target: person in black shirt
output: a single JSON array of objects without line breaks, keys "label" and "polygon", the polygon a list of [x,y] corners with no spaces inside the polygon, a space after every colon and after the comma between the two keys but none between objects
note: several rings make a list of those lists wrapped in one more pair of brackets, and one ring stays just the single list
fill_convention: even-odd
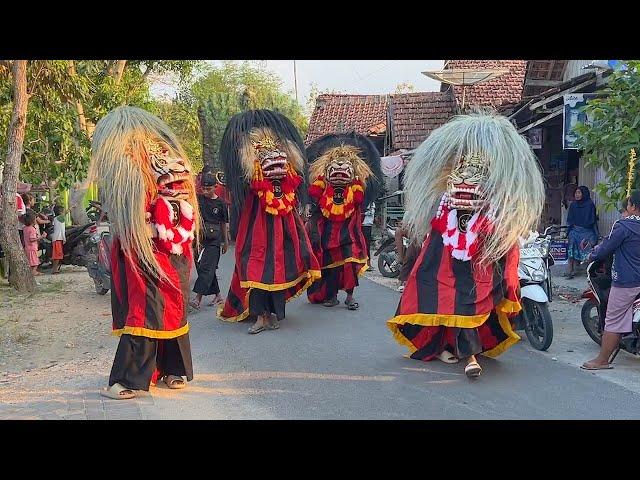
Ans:
[{"label": "person in black shirt", "polygon": [[222,304],[224,300],[221,295],[216,274],[221,252],[226,254],[228,243],[227,226],[229,221],[227,207],[223,200],[218,197],[215,192],[216,179],[212,174],[204,174],[202,182],[202,195],[198,195],[201,218],[201,236],[199,244],[199,253],[195,255],[198,277],[193,288],[196,298],[189,303],[192,307],[198,309],[203,296],[216,295],[210,305]]}]

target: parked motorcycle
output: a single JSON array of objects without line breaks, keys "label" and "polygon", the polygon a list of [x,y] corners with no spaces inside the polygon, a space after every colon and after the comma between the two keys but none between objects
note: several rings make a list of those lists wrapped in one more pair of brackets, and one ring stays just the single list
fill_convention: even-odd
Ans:
[{"label": "parked motorcycle", "polygon": [[[396,247],[395,242],[395,237],[396,229],[390,225],[387,225],[384,233],[382,242],[375,253],[378,258],[378,269],[383,276],[389,278],[395,278],[399,276],[402,267]],[[408,247],[409,241],[407,238],[403,238],[403,242],[405,249]]]},{"label": "parked motorcycle", "polygon": [[100,222],[106,219],[106,215],[104,215],[104,210],[100,201],[91,200],[88,207],[86,208],[86,212],[89,219],[93,222]]},{"label": "parked motorcycle", "polygon": [[[86,266],[87,262],[88,240],[91,234],[95,233],[97,229],[94,223],[90,223],[80,226],[74,226],[67,228],[65,234],[66,240],[63,246],[63,258],[61,262],[62,265]],[[50,239],[52,235],[52,227],[47,226],[45,230],[48,236],[40,241],[40,247],[43,251],[41,258],[41,269],[51,268],[53,244]]]},{"label": "parked motorcycle", "polygon": [[93,279],[95,287],[96,293],[100,295],[105,295],[111,287],[110,253],[111,243],[111,235],[109,231],[95,232],[89,239],[89,249],[88,254],[87,269],[89,276]]},{"label": "parked motorcycle", "polygon": [[553,336],[553,323],[547,304],[552,301],[552,287],[549,268],[554,262],[550,252],[551,235],[553,230],[559,227],[548,227],[542,235],[533,234],[530,238],[525,241],[520,250],[520,260],[518,269],[521,291],[521,299],[523,309],[516,319],[515,323],[517,331],[523,329],[532,346],[538,350],[544,351],[548,349],[552,342]]},{"label": "parked motorcycle", "polygon": [[[612,257],[604,261],[595,261],[588,264],[587,271],[587,280],[589,287],[581,297],[587,299],[581,310],[581,318],[584,328],[593,341],[600,345],[605,323],[606,310],[612,281],[611,275]],[[636,356],[640,355],[640,294],[633,303],[633,315],[632,332],[623,334],[618,347],[611,356],[609,363],[613,361],[621,349]]]}]

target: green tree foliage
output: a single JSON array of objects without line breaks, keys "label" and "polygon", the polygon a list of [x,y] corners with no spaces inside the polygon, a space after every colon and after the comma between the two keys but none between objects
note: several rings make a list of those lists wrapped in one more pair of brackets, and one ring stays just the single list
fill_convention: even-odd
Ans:
[{"label": "green tree foliage", "polygon": [[218,150],[222,135],[229,119],[235,114],[248,109],[265,108],[279,111],[289,118],[298,128],[304,137],[308,127],[308,118],[303,107],[297,103],[290,93],[285,93],[282,89],[282,81],[263,67],[251,62],[236,62],[228,61],[219,66],[209,68],[204,75],[182,92],[199,116],[203,133],[205,162],[214,165],[214,168],[219,168],[218,157]]},{"label": "green tree foliage", "polygon": [[[626,194],[627,176],[630,151],[634,147],[640,157],[640,60],[624,60],[628,70],[614,72],[609,78],[608,86],[602,92],[602,96],[592,100],[584,107],[591,122],[584,124],[578,124],[574,130],[578,135],[577,146],[583,150],[588,165],[603,168],[607,175],[606,181],[597,185],[594,190],[604,199],[606,208],[613,209]],[[635,189],[640,184],[636,172]]]},{"label": "green tree foliage", "polygon": [[[156,110],[156,105],[149,92],[148,76],[153,72],[178,75],[179,81],[187,81],[198,64],[192,61],[128,61],[100,60],[78,61],[69,60],[61,61],[29,61],[27,73],[30,99],[28,106],[26,132],[23,158],[21,164],[21,179],[35,184],[46,183],[50,189],[63,190],[85,178],[90,158],[90,137],[96,122],[114,108],[120,105],[135,105],[152,111]],[[11,109],[11,80],[8,70],[0,68],[0,151],[6,150],[6,135]],[[174,119],[173,111],[168,116]]]},{"label": "green tree foliage", "polygon": [[203,167],[201,134],[200,125],[197,116],[193,114],[193,109],[190,104],[183,102],[178,98],[169,101],[161,100],[157,101],[154,106],[152,111],[167,123],[177,135],[187,155],[193,166],[196,173],[201,171]]}]

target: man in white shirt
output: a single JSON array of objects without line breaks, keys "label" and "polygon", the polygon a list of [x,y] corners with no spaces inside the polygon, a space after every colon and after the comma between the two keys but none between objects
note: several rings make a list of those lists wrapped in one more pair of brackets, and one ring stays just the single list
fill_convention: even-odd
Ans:
[{"label": "man in white shirt", "polygon": [[363,232],[367,245],[368,265],[370,270],[373,270],[371,260],[370,246],[372,235],[372,228],[374,223],[375,211],[375,202],[372,202],[369,207],[365,212],[363,217],[362,228]]}]

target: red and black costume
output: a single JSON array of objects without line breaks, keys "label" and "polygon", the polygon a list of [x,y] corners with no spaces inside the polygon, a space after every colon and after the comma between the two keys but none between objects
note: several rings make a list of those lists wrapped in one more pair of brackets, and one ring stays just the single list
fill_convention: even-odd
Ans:
[{"label": "red and black costume", "polygon": [[362,229],[363,211],[377,196],[382,175],[380,168],[380,157],[374,145],[363,136],[352,133],[325,135],[307,147],[307,154],[311,167],[311,183],[308,196],[313,204],[311,216],[306,226],[315,253],[322,269],[322,278],[307,290],[308,298],[311,303],[335,302],[339,290],[345,290],[350,296],[358,284],[358,277],[366,271],[368,262],[367,244]]},{"label": "red and black costume", "polygon": [[187,314],[191,265],[193,260],[191,244],[197,229],[198,208],[195,195],[195,187],[189,164],[175,136],[163,122],[147,112],[136,107],[119,107],[98,122],[92,141],[92,172],[96,175],[110,213],[118,206],[118,214],[110,215],[112,240],[101,254],[110,257],[112,330],[120,338],[109,378],[109,388],[102,391],[102,395],[118,399],[132,398],[134,390],[145,390],[161,376],[172,389],[186,386],[182,377],[192,381],[193,373]]},{"label": "red and black costume", "polygon": [[431,224],[432,230],[423,243],[421,251],[410,274],[395,315],[387,324],[398,342],[408,347],[411,353],[411,358],[426,361],[433,360],[446,350],[459,359],[482,353],[490,357],[499,355],[520,339],[513,329],[511,319],[520,311],[518,266],[519,260],[519,246],[514,246],[500,261],[488,266],[478,263],[483,237],[492,233],[492,215],[480,212],[467,216],[462,230],[458,221],[458,214],[463,217],[462,211],[447,208],[446,194]]},{"label": "red and black costume", "polygon": [[306,168],[301,136],[288,119],[279,113],[266,110],[253,110],[236,115],[230,120],[223,137],[221,147],[221,158],[225,171],[226,182],[231,194],[231,233],[236,241],[235,253],[236,263],[225,305],[218,314],[225,321],[242,321],[250,315],[255,316],[272,313],[280,320],[285,317],[285,303],[299,295],[320,276],[319,267],[298,209],[305,192],[304,176]]}]

